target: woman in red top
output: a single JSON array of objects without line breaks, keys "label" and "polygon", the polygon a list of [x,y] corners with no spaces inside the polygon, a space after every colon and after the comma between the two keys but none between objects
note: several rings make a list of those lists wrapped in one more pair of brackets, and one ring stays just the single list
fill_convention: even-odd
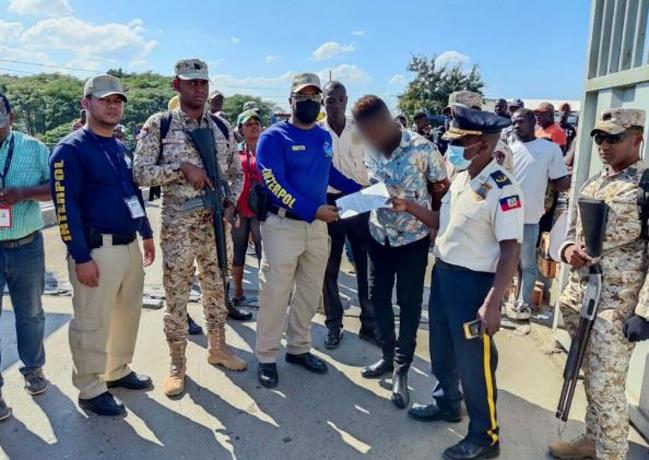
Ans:
[{"label": "woman in red top", "polygon": [[250,234],[254,242],[257,259],[261,260],[261,242],[260,223],[255,214],[248,206],[248,198],[255,183],[262,183],[262,179],[257,169],[255,152],[258,140],[261,133],[261,120],[256,110],[246,110],[238,118],[238,127],[245,141],[240,146],[239,154],[244,174],[244,183],[243,190],[238,200],[237,206],[239,218],[237,222],[232,228],[233,253],[232,274],[235,291],[234,296],[231,301],[235,306],[241,304],[245,297],[242,285],[245,260]]}]

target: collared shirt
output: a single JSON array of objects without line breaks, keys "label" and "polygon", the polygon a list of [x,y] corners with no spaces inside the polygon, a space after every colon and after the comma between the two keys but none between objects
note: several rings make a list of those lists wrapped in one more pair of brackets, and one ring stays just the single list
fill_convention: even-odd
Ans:
[{"label": "collared shirt", "polygon": [[[608,207],[608,213],[605,229],[600,265],[602,269],[602,288],[599,309],[619,309],[624,318],[635,313],[649,320],[649,284],[647,280],[647,271],[649,267],[649,258],[646,241],[640,239],[641,222],[637,200],[639,182],[648,166],[641,160],[616,173],[606,168],[586,182],[580,190],[580,197],[602,199]],[[564,304],[576,309],[580,309],[589,269],[583,268],[579,270],[571,269],[568,284],[558,300]],[[581,216],[577,216],[569,225],[565,243],[561,247],[561,255],[568,245],[583,241],[583,234]]]},{"label": "collared shirt", "polygon": [[[359,184],[365,186],[369,185],[368,173],[364,161],[364,152],[362,140],[353,120],[347,119],[340,137],[329,124],[326,118],[320,125],[328,131],[332,139],[333,156],[332,161],[333,166],[344,175]],[[340,193],[337,189],[329,186],[328,193]]]},{"label": "collared shirt", "polygon": [[[48,163],[49,151],[43,143],[29,136],[12,130],[10,134],[0,146],[0,174],[4,168],[7,160],[9,145],[12,138],[14,145],[13,156],[7,176],[4,180],[4,188],[20,188],[37,186],[49,182],[49,170]],[[43,228],[44,224],[39,203],[34,200],[25,200],[11,206],[11,228],[0,228],[0,241],[19,239]]]},{"label": "collared shirt", "polygon": [[140,190],[133,181],[131,169],[132,162],[123,143],[112,137],[100,137],[85,127],[70,134],[61,140],[50,157],[51,189],[54,199],[61,237],[68,249],[69,253],[78,264],[91,260],[91,252],[87,240],[90,230],[103,234],[118,234],[125,235],[137,232],[145,239],[152,238],[152,232],[147,217],[133,218],[125,199],[136,196],[144,210],[144,204]]},{"label": "collared shirt", "polygon": [[[441,156],[435,145],[421,136],[409,130],[403,130],[400,144],[390,157],[378,152],[366,151],[365,157],[369,178],[371,183],[383,182],[393,193],[401,197],[415,201],[420,205],[431,209],[431,199],[428,189],[429,182],[437,182],[445,179],[446,175]],[[427,226],[410,214],[402,212],[398,213],[386,208],[382,208],[371,212],[370,218],[370,233],[377,242],[383,245],[388,244],[393,247],[402,246],[419,240],[427,236],[430,232]]]},{"label": "collared shirt", "polygon": [[164,113],[153,114],[146,122],[139,135],[133,163],[133,172],[137,182],[143,186],[161,186],[163,194],[163,210],[170,209],[180,210],[187,200],[202,196],[203,192],[190,185],[180,170],[180,165],[184,160],[198,167],[204,167],[200,155],[189,135],[189,131],[200,128],[212,128],[220,176],[228,182],[230,189],[230,201],[235,204],[243,186],[243,173],[239,159],[237,145],[231,129],[228,140],[210,117],[209,112],[205,111],[199,121],[191,118],[179,108],[171,112],[171,122],[168,133],[162,141],[162,152],[160,156],[160,124]]},{"label": "collared shirt", "polygon": [[471,180],[468,171],[463,171],[454,179],[449,190],[443,198],[440,213],[440,226],[435,244],[434,255],[447,263],[467,268],[474,271],[495,273],[500,255],[500,241],[515,240],[521,243],[523,238],[523,204],[520,188],[513,177],[498,165],[496,161],[493,161]]}]

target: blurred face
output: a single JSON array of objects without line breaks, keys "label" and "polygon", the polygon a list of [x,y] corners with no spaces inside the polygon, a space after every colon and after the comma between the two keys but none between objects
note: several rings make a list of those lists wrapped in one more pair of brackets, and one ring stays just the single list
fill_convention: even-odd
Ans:
[{"label": "blurred face", "polygon": [[519,112],[517,112],[512,115],[512,122],[514,134],[520,139],[526,139],[534,136],[535,128],[535,121],[534,117],[530,114],[526,115]]},{"label": "blurred face", "polygon": [[224,97],[220,95],[217,95],[210,100],[210,113],[214,113],[222,111],[224,102]]},{"label": "blurred face", "polygon": [[535,112],[537,123],[542,127],[546,127],[554,123],[554,115],[553,111],[545,109],[537,109]]},{"label": "blurred face", "polygon": [[179,95],[181,104],[192,109],[197,110],[204,107],[208,97],[209,87],[209,82],[205,80],[186,80],[176,79],[174,82],[174,86]]},{"label": "blurred face", "polygon": [[82,105],[86,111],[86,116],[96,122],[100,124],[113,127],[121,121],[123,114],[125,102],[121,96],[117,95],[111,95],[104,98],[91,97],[82,99]]},{"label": "blurred face", "polygon": [[344,118],[348,100],[345,88],[341,86],[335,86],[335,87],[327,89],[324,95],[324,101],[325,111],[328,118],[339,119]]},{"label": "blurred face", "polygon": [[424,132],[427,128],[430,125],[426,116],[421,116],[414,119],[415,124],[418,132]]},{"label": "blurred face", "polygon": [[392,149],[401,137],[401,129],[396,122],[390,116],[388,112],[384,114],[378,114],[368,119],[358,121],[357,126],[361,135],[367,143],[375,150],[387,155],[392,154]]},{"label": "blurred face", "polygon": [[240,127],[240,131],[246,142],[250,142],[258,140],[261,132],[261,126],[260,119],[252,118],[249,120]]},{"label": "blurred face", "polygon": [[617,169],[618,166],[625,166],[633,162],[635,157],[639,157],[639,147],[642,141],[643,137],[641,133],[628,130],[620,134],[613,135],[600,131],[593,136],[593,140],[598,146],[598,152],[603,163]]},{"label": "blurred face", "polygon": [[507,116],[508,112],[507,113],[507,108],[506,101],[502,100],[499,100],[495,106],[495,113],[500,116]]}]

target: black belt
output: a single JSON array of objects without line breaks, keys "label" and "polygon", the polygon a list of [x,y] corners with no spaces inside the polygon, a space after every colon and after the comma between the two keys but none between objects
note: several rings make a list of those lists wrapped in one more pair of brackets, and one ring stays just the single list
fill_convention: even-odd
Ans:
[{"label": "black belt", "polygon": [[444,261],[436,257],[435,261],[435,265],[446,270],[453,271],[474,271],[464,267],[460,266],[444,262]]},{"label": "black belt", "polygon": [[88,242],[90,249],[94,249],[99,248],[103,246],[103,236],[107,236],[111,238],[113,246],[123,245],[127,245],[133,242],[136,238],[136,233],[126,234],[103,234],[92,232],[88,238]]},{"label": "black belt", "polygon": [[4,249],[13,249],[24,246],[33,242],[39,232],[37,231],[19,239],[0,241],[0,247]]},{"label": "black belt", "polygon": [[268,209],[267,207],[268,212],[269,212],[276,215],[280,217],[285,217],[293,220],[297,220],[302,221],[303,219],[298,216],[294,213],[283,208],[270,204],[268,204]]}]

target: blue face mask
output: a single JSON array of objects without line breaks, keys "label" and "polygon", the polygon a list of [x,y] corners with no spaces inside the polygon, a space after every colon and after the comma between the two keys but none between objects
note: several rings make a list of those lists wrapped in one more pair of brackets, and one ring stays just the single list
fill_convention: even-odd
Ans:
[{"label": "blue face mask", "polygon": [[467,147],[454,145],[449,145],[448,150],[446,154],[446,158],[450,164],[459,170],[466,170],[470,165],[473,159],[466,159],[464,156],[465,151],[477,143],[472,145]]}]

